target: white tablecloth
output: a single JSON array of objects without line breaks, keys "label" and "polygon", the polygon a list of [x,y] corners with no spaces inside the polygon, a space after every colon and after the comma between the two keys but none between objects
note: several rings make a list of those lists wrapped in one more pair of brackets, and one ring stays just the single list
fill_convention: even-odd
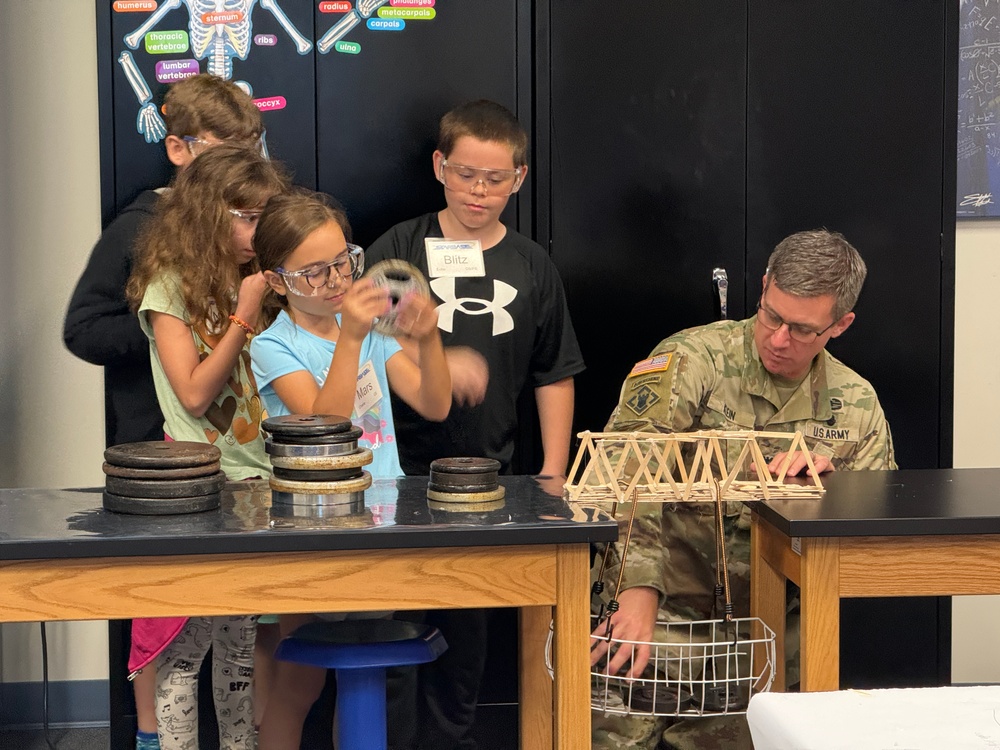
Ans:
[{"label": "white tablecloth", "polygon": [[1000,686],[977,686],[911,689],[861,690],[803,693],[761,693],[753,696],[749,704],[747,718],[756,750],[884,750],[890,748],[905,750],[958,750],[968,748],[997,750],[1000,746]]}]

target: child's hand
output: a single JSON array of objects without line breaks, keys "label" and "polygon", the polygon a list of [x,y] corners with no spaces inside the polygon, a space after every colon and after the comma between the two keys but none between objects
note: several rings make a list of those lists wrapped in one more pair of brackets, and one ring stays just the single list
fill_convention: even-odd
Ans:
[{"label": "child's hand", "polygon": [[436,305],[430,298],[410,291],[400,301],[397,308],[397,316],[396,323],[400,335],[421,341],[436,333],[438,317],[435,311]]},{"label": "child's hand", "polygon": [[344,296],[341,309],[341,336],[345,335],[357,341],[361,340],[370,332],[375,317],[387,314],[391,308],[388,290],[383,287],[377,287],[368,279],[364,278],[353,283]]},{"label": "child's hand", "polygon": [[476,406],[484,400],[489,378],[489,369],[488,364],[482,354],[467,346],[447,347],[444,350],[451,378],[453,399],[458,405],[468,407]]},{"label": "child's hand", "polygon": [[243,278],[237,297],[236,307],[234,314],[252,327],[256,327],[260,314],[263,296],[268,286],[262,271]]}]

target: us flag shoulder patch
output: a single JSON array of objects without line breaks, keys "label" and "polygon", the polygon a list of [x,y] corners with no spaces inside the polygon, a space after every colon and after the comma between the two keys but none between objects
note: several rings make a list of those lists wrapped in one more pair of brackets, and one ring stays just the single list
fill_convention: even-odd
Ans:
[{"label": "us flag shoulder patch", "polygon": [[630,377],[646,373],[666,371],[669,367],[673,356],[673,352],[658,355],[636,363],[629,374]]}]

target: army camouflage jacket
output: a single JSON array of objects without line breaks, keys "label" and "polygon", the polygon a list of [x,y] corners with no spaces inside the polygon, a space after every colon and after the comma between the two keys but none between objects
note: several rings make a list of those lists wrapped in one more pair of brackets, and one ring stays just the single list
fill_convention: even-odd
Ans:
[{"label": "army camouflage jacket", "polygon": [[[742,321],[724,321],[682,331],[662,341],[644,361],[637,364],[622,386],[619,403],[606,426],[607,431],[684,432],[705,429],[802,432],[813,452],[830,457],[836,470],[897,469],[888,423],[871,384],[824,350],[814,359],[811,370],[783,405],[775,384],[759,358],[753,336],[755,317]],[[659,546],[659,507],[644,504],[649,510],[637,522],[623,587],[650,586],[663,591],[665,553],[654,553],[650,547]],[[761,448],[766,458],[788,449],[788,443],[760,439]],[[733,443],[727,461],[734,462],[741,447]]]}]

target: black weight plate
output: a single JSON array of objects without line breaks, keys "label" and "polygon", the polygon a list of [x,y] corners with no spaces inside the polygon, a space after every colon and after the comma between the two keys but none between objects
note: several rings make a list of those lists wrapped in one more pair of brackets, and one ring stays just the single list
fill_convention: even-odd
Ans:
[{"label": "black weight plate", "polygon": [[217,473],[220,469],[220,461],[197,466],[168,469],[157,469],[135,468],[116,466],[105,462],[102,467],[105,475],[133,479],[167,480],[202,477]]},{"label": "black weight plate", "polygon": [[339,481],[356,478],[362,476],[364,470],[360,467],[345,469],[315,470],[307,470],[291,469],[274,466],[271,473],[277,478],[295,481],[307,481],[322,482]]},{"label": "black weight plate", "polygon": [[200,466],[221,460],[221,450],[211,444],[188,441],[149,441],[121,444],[107,448],[104,453],[105,461],[113,466],[150,469]]},{"label": "black weight plate", "polygon": [[445,488],[452,486],[459,487],[464,486],[496,487],[499,479],[497,472],[492,472],[480,474],[451,474],[434,471],[430,472],[430,481]]},{"label": "black weight plate", "polygon": [[218,509],[221,499],[219,493],[194,497],[162,498],[143,498],[123,497],[107,492],[103,492],[103,507],[107,510],[119,513],[141,515],[172,515],[201,512]]},{"label": "black weight plate", "polygon": [[314,415],[287,415],[268,418],[262,422],[262,428],[271,435],[283,437],[288,436],[324,436],[346,432],[353,426],[348,418],[335,415]]},{"label": "black weight plate", "polygon": [[430,469],[432,473],[437,472],[452,474],[480,474],[492,472],[499,472],[500,464],[497,460],[481,457],[457,457],[437,459],[431,462]]},{"label": "black weight plate", "polygon": [[475,484],[457,485],[451,484],[445,485],[439,484],[432,480],[428,484],[428,488],[436,492],[442,493],[461,494],[472,494],[491,491],[497,489],[499,485],[496,481],[491,484]]},{"label": "black weight plate", "polygon": [[311,445],[338,444],[357,441],[363,434],[362,428],[352,426],[349,430],[343,432],[312,436],[308,435],[275,434],[271,438],[272,443],[298,445]]},{"label": "black weight plate", "polygon": [[173,480],[153,480],[135,479],[107,476],[105,487],[109,493],[125,497],[148,498],[161,498],[192,497],[219,493],[227,481],[225,473],[218,472],[207,477]]}]

